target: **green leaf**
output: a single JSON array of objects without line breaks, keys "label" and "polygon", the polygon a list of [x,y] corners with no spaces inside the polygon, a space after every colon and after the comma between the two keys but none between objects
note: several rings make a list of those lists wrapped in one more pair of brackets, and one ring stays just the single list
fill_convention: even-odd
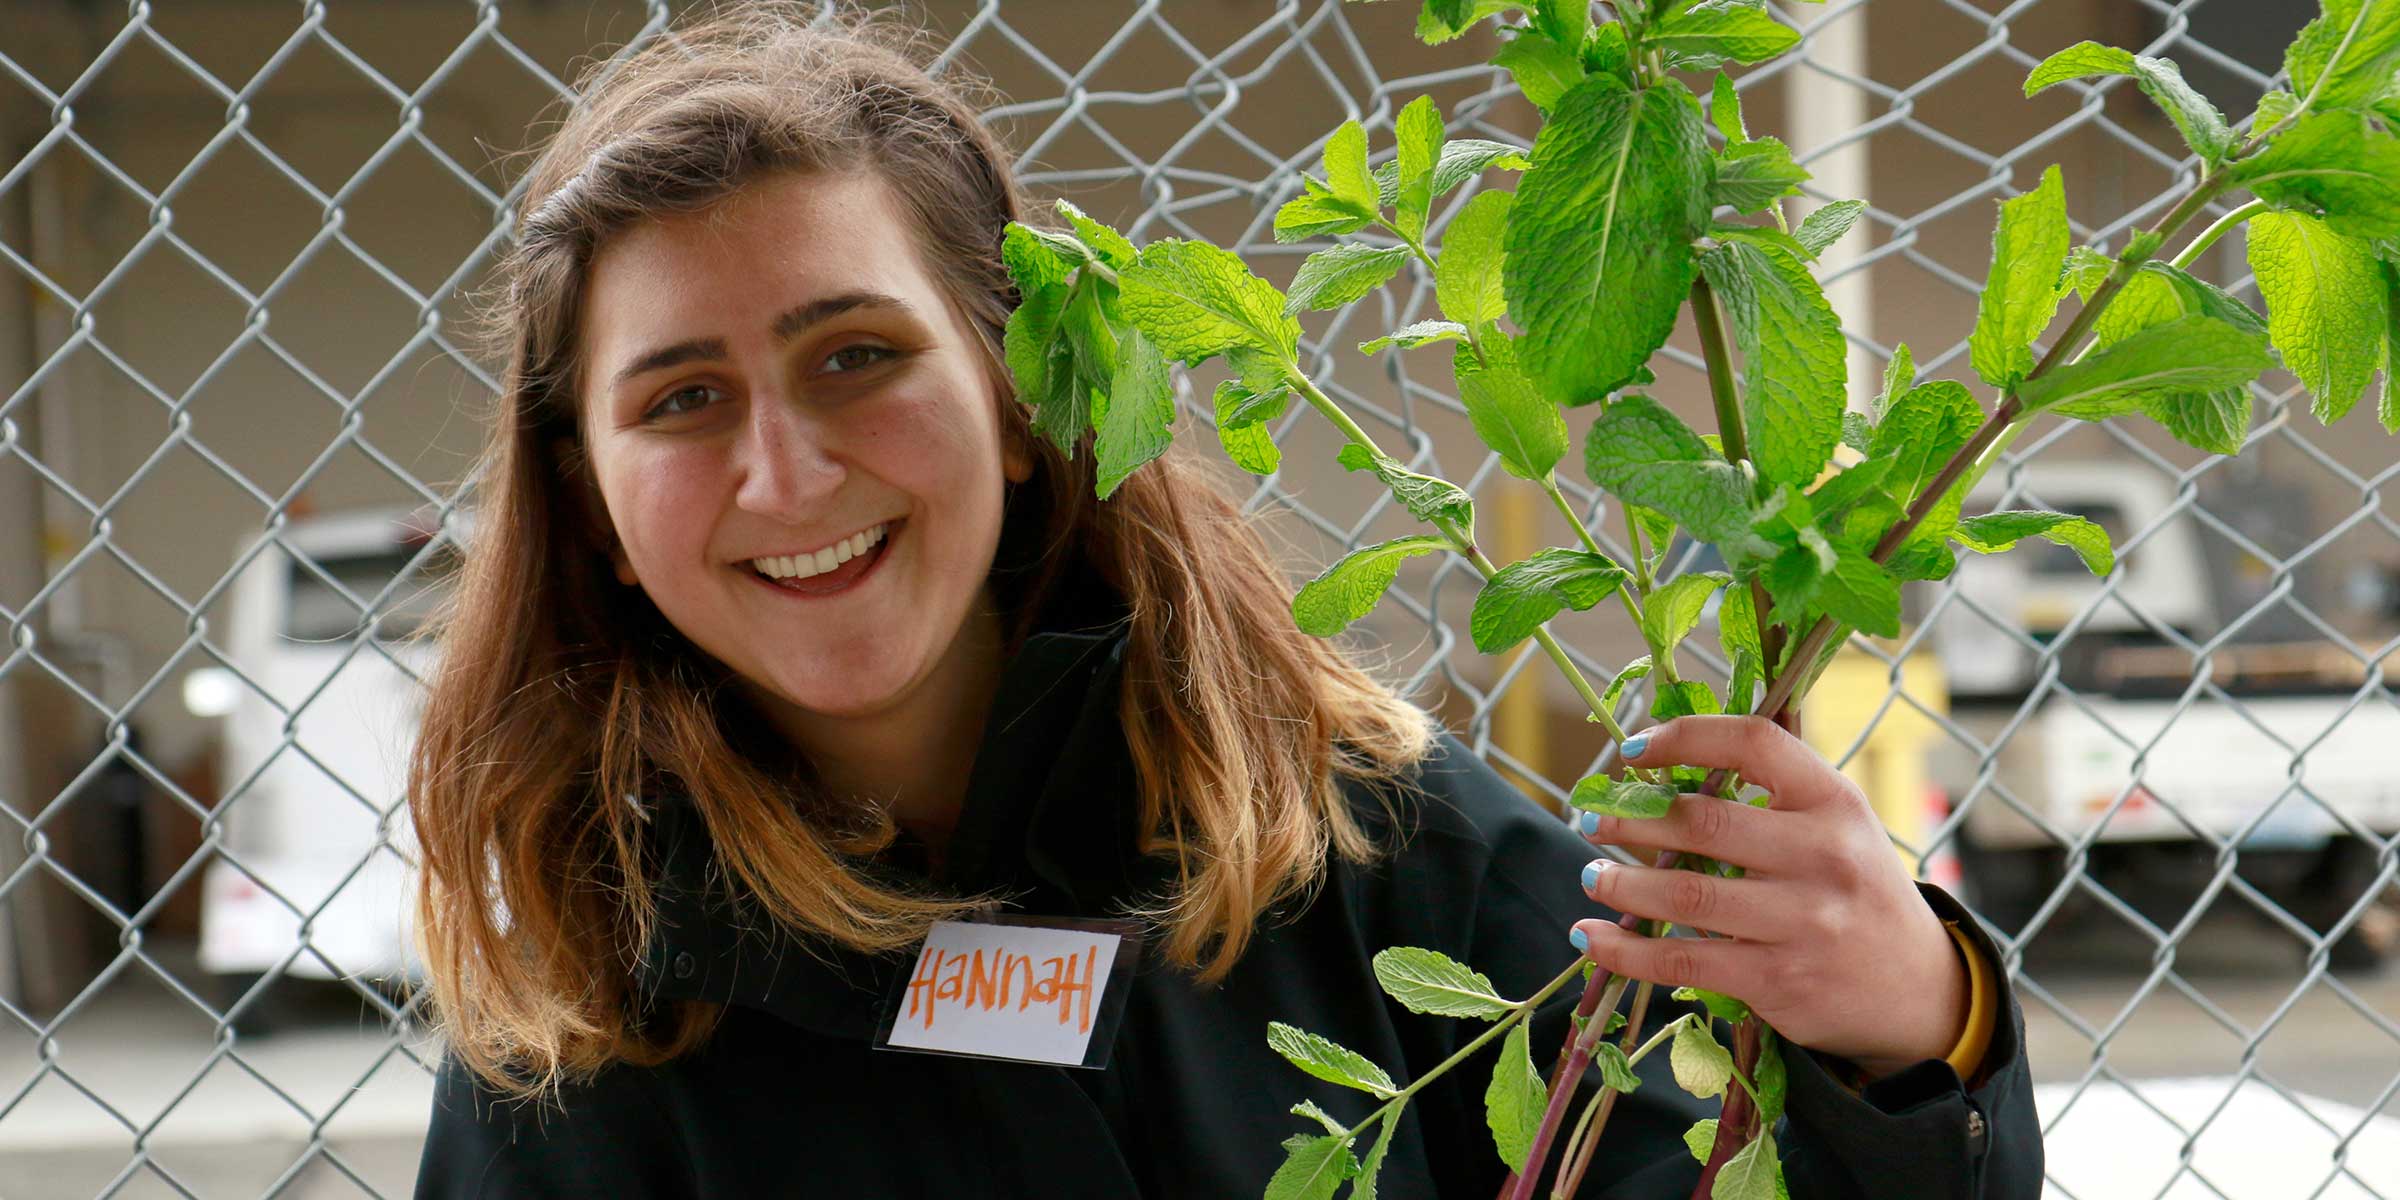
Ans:
[{"label": "green leaf", "polygon": [[1531,481],[1546,480],[1569,447],[1569,434],[1557,406],[1549,402],[1518,364],[1512,340],[1496,333],[1486,339],[1483,360],[1479,360],[1473,347],[1461,344],[1454,352],[1454,376],[1459,394],[1478,437],[1500,455],[1503,467],[1513,475]]},{"label": "green leaf", "polygon": [[1737,145],[1750,139],[1743,117],[1739,95],[1729,77],[1719,71],[1712,82],[1708,111],[1709,118],[1729,145]]},{"label": "green leaf", "polygon": [[1451,220],[1445,231],[1435,271],[1436,298],[1444,316],[1469,328],[1479,328],[1507,315],[1503,289],[1503,239],[1515,195],[1493,189],[1475,195]]},{"label": "green leaf", "polygon": [[1653,661],[1650,655],[1643,655],[1630,661],[1613,676],[1602,695],[1602,708],[1613,711],[1623,690],[1632,682],[1649,674],[1653,668]]},{"label": "green leaf", "polygon": [[1762,1128],[1772,1130],[1777,1120],[1784,1113],[1788,1096],[1788,1069],[1782,1052],[1781,1039],[1770,1029],[1762,1031],[1759,1054],[1754,1067],[1753,1082],[1757,1089]]},{"label": "green leaf", "polygon": [[1350,1131],[1323,1109],[1311,1101],[1303,1100],[1289,1110],[1296,1115],[1306,1116],[1316,1121],[1330,1133],[1340,1136],[1348,1137]]},{"label": "green leaf", "polygon": [[1734,1064],[1731,1055],[1716,1039],[1704,1019],[1693,1014],[1679,1019],[1670,1046],[1670,1062],[1679,1086],[1696,1097],[1706,1098],[1721,1095],[1729,1084]]},{"label": "green leaf", "polygon": [[1743,356],[1743,407],[1751,441],[1751,455],[1764,481],[1804,486],[1816,479],[1839,442],[1846,402],[1847,356],[1840,321],[1804,262],[1776,243],[1742,239],[1725,241],[1701,257],[1701,270],[1722,302]]},{"label": "green leaf", "polygon": [[2368,238],[2400,236],[2400,141],[2369,129],[2359,114],[2343,110],[2305,114],[2259,153],[2233,164],[2225,178],[2282,208],[2319,214],[2338,232]]},{"label": "green leaf", "polygon": [[1672,652],[1697,624],[1704,612],[1709,598],[1731,582],[1731,576],[1721,572],[1691,572],[1679,576],[1654,589],[1643,606],[1641,630],[1654,655]]},{"label": "green leaf", "polygon": [[1322,163],[1327,185],[1335,197],[1350,204],[1371,210],[1377,205],[1378,195],[1367,165],[1367,135],[1362,125],[1356,120],[1347,120],[1329,137],[1322,150]]},{"label": "green leaf", "polygon": [[[2391,317],[2386,340],[2386,378],[2379,406],[2379,421],[2388,432],[2400,433],[2400,386],[2395,385],[2394,371],[2400,369],[2400,268],[2387,260],[2382,265],[2388,311]],[[2248,411],[2245,404],[2243,424],[2246,428]]]},{"label": "green leaf", "polygon": [[1160,239],[1143,247],[1135,264],[1122,272],[1120,308],[1125,319],[1140,329],[1168,357],[1192,366],[1234,347],[1247,347],[1290,358],[1296,353],[1299,324],[1283,311],[1285,299],[1272,285],[1252,274],[1236,254],[1205,242]]},{"label": "green leaf", "polygon": [[1479,651],[1494,655],[1518,644],[1565,607],[1584,612],[1613,593],[1631,577],[1623,568],[1604,556],[1583,550],[1549,547],[1494,573],[1479,590],[1471,614],[1471,636]]},{"label": "green leaf", "polygon": [[1291,243],[1322,235],[1350,234],[1375,222],[1377,213],[1335,197],[1320,185],[1303,177],[1304,194],[1287,202],[1278,210],[1273,227],[1273,236],[1278,243]]},{"label": "green leaf", "polygon": [[1750,1007],[1740,1000],[1715,992],[1686,986],[1677,988],[1671,993],[1674,999],[1700,1002],[1713,1017],[1732,1023],[1737,1023],[1751,1015]]},{"label": "green leaf", "polygon": [[1585,71],[1576,51],[1537,31],[1527,30],[1509,38],[1492,59],[1493,64],[1508,71],[1527,100],[1543,113],[1551,113],[1561,97],[1585,78]]},{"label": "green leaf", "polygon": [[1391,333],[1360,344],[1358,348],[1363,353],[1371,355],[1393,346],[1403,349],[1413,349],[1436,341],[1449,340],[1466,340],[1466,327],[1456,322],[1439,320],[1427,320],[1413,323]]},{"label": "green leaf", "polygon": [[1744,582],[1737,580],[1725,588],[1717,615],[1720,643],[1730,660],[1747,653],[1763,661],[1764,651],[1751,590]]},{"label": "green leaf", "polygon": [[1229,409],[1236,410],[1256,398],[1231,380],[1219,384],[1215,397],[1220,444],[1237,466],[1252,474],[1262,476],[1273,475],[1280,467],[1280,449],[1263,421],[1231,425],[1227,420]]},{"label": "green leaf", "polygon": [[1394,124],[1398,143],[1397,167],[1399,183],[1395,217],[1397,226],[1408,238],[1422,238],[1433,194],[1434,172],[1443,149],[1445,125],[1441,112],[1431,96],[1421,96],[1404,107]]},{"label": "green leaf", "polygon": [[1891,495],[1903,504],[1913,502],[1938,474],[1954,452],[1970,441],[1985,419],[1983,411],[1968,389],[1954,381],[1938,380],[1913,387],[1893,403],[1878,424],[1868,451],[1871,460],[1889,460],[1892,464],[1887,480]]},{"label": "green leaf", "polygon": [[1846,236],[1866,207],[1864,201],[1849,199],[1831,202],[1809,213],[1793,232],[1793,238],[1806,248],[1811,258],[1821,257],[1825,250]]},{"label": "green leaf", "polygon": [[[1444,144],[1433,174],[1431,197],[1437,199],[1466,181],[1490,169],[1525,170],[1529,165],[1524,148],[1507,143],[1482,139],[1455,139]],[[1398,162],[1394,158],[1373,169],[1381,203],[1392,206],[1398,202]]]},{"label": "green leaf", "polygon": [[2084,518],[2060,513],[2030,510],[2004,510],[1960,521],[1952,536],[1964,546],[1981,554],[2004,552],[2026,536],[2037,536],[2074,550],[2095,576],[2106,576],[2114,567],[2114,554],[2107,534],[2103,528]]},{"label": "green leaf", "polygon": [[1176,408],[1166,363],[1154,346],[1135,329],[1127,329],[1119,346],[1118,367],[1110,393],[1111,401],[1098,430],[1095,450],[1098,462],[1096,485],[1098,498],[1106,500],[1132,471],[1164,454],[1172,439],[1171,427]]},{"label": "green leaf", "polygon": [[2062,287],[2075,293],[2081,301],[2088,303],[2097,290],[2114,271],[2117,259],[2092,247],[2078,245],[2070,251],[2062,277]]},{"label": "green leaf", "polygon": [[1762,1130],[1758,1137],[1737,1151],[1721,1169],[1712,1186],[1711,1200],[1779,1200],[1779,1183],[1781,1171],[1771,1131]]},{"label": "green leaf", "polygon": [[1634,84],[1632,53],[1622,23],[1608,22],[1597,26],[1582,44],[1580,56],[1587,75],[1602,75],[1612,78],[1629,87]]},{"label": "green leaf", "polygon": [[1708,66],[1724,59],[1748,63],[1776,57],[1798,43],[1799,33],[1759,8],[1736,5],[1693,5],[1670,12],[1641,35],[1644,47],[1661,50],[1682,65]]},{"label": "green leaf", "polygon": [[[1075,370],[1086,386],[1101,394],[1096,403],[1104,404],[1106,394],[1113,386],[1117,370],[1118,325],[1109,318],[1108,283],[1095,280],[1076,286],[1061,319],[1060,331],[1072,353]],[[1104,415],[1096,410],[1093,415],[1095,422]]]},{"label": "green leaf", "polygon": [[1490,17],[1526,7],[1522,0],[1430,0],[1421,8],[1415,35],[1427,45],[1438,45],[1462,36],[1475,25]]},{"label": "green leaf", "polygon": [[1485,1097],[1487,1123],[1493,1135],[1495,1146],[1506,1168],[1515,1173],[1525,1169],[1546,1108],[1547,1088],[1531,1060],[1527,1024],[1519,1020],[1504,1038]]},{"label": "green leaf", "polygon": [[2311,395],[2313,411],[2326,425],[2338,420],[2363,397],[2377,370],[2383,366],[2390,300],[2382,267],[2369,243],[2338,233],[2324,222],[2301,214],[2268,212],[2252,217],[2248,232],[2248,259],[2267,307],[2269,334],[2284,363]]},{"label": "green leaf", "polygon": [[1337,454],[1337,462],[1348,470],[1370,469],[1384,482],[1408,511],[1426,523],[1451,523],[1470,541],[1473,537],[1473,499],[1462,489],[1446,480],[1409,471],[1394,459],[1374,453],[1355,443],[1348,443]]},{"label": "green leaf", "polygon": [[1837,619],[1866,632],[1886,637],[1897,637],[1900,631],[1900,581],[1882,566],[1855,549],[1839,548],[1836,568],[1821,577],[1815,596],[1816,602]]},{"label": "green leaf", "polygon": [[1592,31],[1592,16],[1589,4],[1584,0],[1538,0],[1534,6],[1534,25],[1558,42],[1571,47],[1581,46]]},{"label": "green leaf", "polygon": [[1594,1047],[1592,1062],[1601,1072],[1603,1086],[1622,1093],[1630,1093],[1638,1090],[1642,1082],[1622,1048],[1613,1042],[1602,1041]]},{"label": "green leaf", "polygon": [[2389,92],[2395,71],[2400,69],[2400,6],[2385,0],[2325,0],[2320,17],[2306,25],[2286,49],[2285,65],[2295,91],[2307,99],[2312,110],[2362,107]]},{"label": "green leaf", "polygon": [[1072,202],[1062,198],[1056,204],[1057,209],[1069,222],[1079,241],[1110,268],[1120,270],[1135,260],[1138,250],[1120,233],[1094,220]]},{"label": "green leaf", "polygon": [[2245,385],[2273,363],[2261,339],[2215,317],[2192,315],[2152,327],[2025,384],[2018,393],[2027,414],[2049,409],[2080,419],[2093,420],[2137,409],[2149,398]]},{"label": "green leaf", "polygon": [[1367,1092],[1387,1100],[1399,1090],[1384,1069],[1361,1055],[1320,1036],[1280,1022],[1270,1022],[1267,1040],[1270,1047],[1304,1072],[1325,1081]]},{"label": "green leaf", "polygon": [[1050,242],[1063,239],[1011,220],[1004,230],[1002,258],[1022,296],[1030,298],[1033,293],[1064,283],[1072,270],[1081,265],[1085,255],[1082,247],[1071,242],[1073,257]]},{"label": "green leaf", "polygon": [[1761,212],[1782,196],[1799,193],[1799,185],[1811,177],[1809,172],[1795,162],[1788,148],[1779,139],[1764,137],[1727,146],[1714,157],[1715,172],[1710,195],[1711,204],[1727,204],[1744,213]]},{"label": "green leaf", "polygon": [[1408,557],[1450,549],[1450,543],[1440,536],[1414,535],[1356,549],[1301,587],[1291,600],[1296,626],[1312,636],[1333,637],[1372,610],[1396,576],[1400,562]]},{"label": "green leaf", "polygon": [[1351,1195],[1351,1200],[1375,1200],[1377,1178],[1405,1105],[1404,1100],[1383,1118],[1379,1135],[1359,1171]]},{"label": "green leaf", "polygon": [[2091,76],[2128,76],[2176,125],[2187,145],[2211,166],[2222,164],[2232,151],[2235,138],[2223,115],[2185,81],[2177,64],[2167,59],[2136,55],[2121,49],[2086,41],[2056,53],[2034,69],[2024,84],[2027,98],[2060,82]]},{"label": "green leaf", "polygon": [[2034,364],[2032,344],[2054,317],[2060,300],[2058,285],[2070,239],[2059,169],[2054,165],[2045,170],[2036,190],[2002,203],[1991,266],[1970,343],[1972,364],[1979,375],[1995,387],[2008,388],[2027,377]]},{"label": "green leaf", "polygon": [[1637,92],[1606,76],[1587,79],[1564,95],[1541,131],[1505,235],[1504,281],[1509,310],[1524,325],[1524,358],[1550,394],[1568,402],[1607,395],[1625,385],[1669,336],[1697,268],[1689,242],[1706,221],[1706,151],[1697,104],[1681,85],[1670,81]]},{"label": "green leaf", "polygon": [[1680,716],[1696,714],[1714,714],[1723,711],[1723,707],[1712,688],[1706,682],[1694,680],[1682,680],[1659,684],[1651,710],[1653,719],[1663,722]]},{"label": "green leaf", "polygon": [[[2094,325],[2095,344],[2103,348],[2147,328],[2193,313],[2216,317],[2248,333],[2264,336],[2268,329],[2264,319],[2228,293],[2169,264],[2151,259],[2124,286]],[[2180,440],[2210,453],[2232,454],[2240,451],[2251,423],[2251,399],[2248,387],[2229,387],[2210,391],[2154,396],[2141,401],[2142,410]]]},{"label": "green leaf", "polygon": [[1695,1161],[1705,1164],[1713,1151],[1719,1125],[1718,1118],[1703,1118],[1686,1130],[1684,1137],[1686,1146]]},{"label": "green leaf", "polygon": [[1386,282],[1406,264],[1411,254],[1406,246],[1377,247],[1359,243],[1343,243],[1310,255],[1295,274],[1284,311],[1291,314],[1307,309],[1328,309],[1351,303]]},{"label": "green leaf", "polygon": [[1383,990],[1411,1011],[1431,1015],[1496,1019],[1513,1011],[1515,1005],[1497,995],[1487,977],[1433,950],[1409,947],[1390,947],[1375,954],[1372,968]]},{"label": "green leaf", "polygon": [[1698,539],[1719,546],[1730,562],[1755,549],[1756,537],[1750,530],[1750,483],[1737,468],[1715,457],[1681,420],[1647,397],[1628,396],[1610,405],[1592,425],[1586,439],[1586,468],[1588,479],[1627,504],[1653,509],[1670,517]]},{"label": "green leaf", "polygon": [[1270,1180],[1264,1200],[1329,1200],[1343,1181],[1357,1174],[1358,1166],[1343,1137],[1328,1135],[1315,1136],[1295,1135],[1283,1143],[1288,1157]]},{"label": "green leaf", "polygon": [[1570,794],[1569,804],[1578,809],[1607,815],[1648,819],[1666,815],[1678,793],[1671,787],[1651,782],[1617,779],[1597,773],[1580,780]]},{"label": "green leaf", "polygon": [[1022,301],[1012,312],[1004,327],[1003,357],[1014,379],[1019,399],[1038,407],[1053,394],[1048,366],[1054,350],[1060,348],[1059,333],[1070,290],[1059,283],[1026,288],[1021,285]]}]

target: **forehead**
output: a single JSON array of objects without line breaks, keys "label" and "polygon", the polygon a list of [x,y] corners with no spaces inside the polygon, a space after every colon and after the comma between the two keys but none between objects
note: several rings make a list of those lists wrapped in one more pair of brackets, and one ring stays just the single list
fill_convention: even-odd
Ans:
[{"label": "forehead", "polygon": [[947,307],[921,262],[906,208],[892,188],[870,172],[851,175],[785,174],[754,182],[707,209],[646,219],[609,237],[600,247],[589,268],[584,318],[586,360],[603,380],[614,365],[670,340],[720,336],[737,342],[761,336],[776,313],[812,299],[854,290],[882,290],[910,302],[922,313],[938,314]]}]

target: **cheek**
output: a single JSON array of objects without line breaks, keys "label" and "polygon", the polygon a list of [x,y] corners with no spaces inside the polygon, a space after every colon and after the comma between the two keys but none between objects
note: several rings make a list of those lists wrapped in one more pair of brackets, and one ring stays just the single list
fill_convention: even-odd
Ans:
[{"label": "cheek", "polygon": [[720,472],[704,455],[667,453],[634,457],[614,465],[616,469],[604,475],[603,492],[620,541],[637,570],[705,554],[715,507],[709,491]]}]

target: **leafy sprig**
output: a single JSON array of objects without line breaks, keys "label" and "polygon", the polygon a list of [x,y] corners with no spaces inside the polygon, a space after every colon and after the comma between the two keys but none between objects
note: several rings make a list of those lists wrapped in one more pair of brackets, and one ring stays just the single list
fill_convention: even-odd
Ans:
[{"label": "leafy sprig", "polygon": [[[1268,428],[1299,398],[1342,432],[1341,466],[1371,473],[1430,531],[1355,549],[1296,591],[1296,626],[1331,637],[1371,612],[1409,557],[1456,553],[1483,578],[1469,626],[1478,650],[1500,654],[1532,639],[1615,739],[1624,698],[1646,681],[1654,720],[1703,711],[1786,715],[1848,634],[1898,635],[1904,582],[1945,578],[1962,551],[1990,555],[2037,537],[2071,548],[2096,576],[2116,569],[2106,531],[2073,513],[1965,511],[1965,499],[1996,456],[2036,419],[2147,419],[2206,453],[2238,453],[2251,427],[2250,382],[2278,363],[2298,376],[2321,422],[2342,421],[2394,367],[2392,307],[2400,289],[2400,0],[2329,0],[2285,55],[2291,89],[2270,92],[2247,119],[2231,123],[2167,60],[2086,41],[2045,59],[2025,80],[2026,96],[2085,80],[2128,79],[2174,123],[2197,168],[2169,213],[2118,250],[2075,245],[2058,168],[2001,206],[1967,358],[1991,405],[1967,381],[1919,378],[1905,345],[1896,352],[1878,397],[1850,412],[1843,327],[1810,268],[1866,211],[1840,199],[1789,225],[1781,206],[1809,177],[1779,140],[1750,135],[1733,81],[1717,72],[1700,92],[1678,75],[1774,57],[1799,35],[1751,0],[1632,0],[1597,22],[1583,0],[1425,0],[1417,32],[1434,45],[1496,20],[1504,69],[1545,118],[1531,147],[1453,138],[1430,96],[1397,114],[1392,157],[1370,168],[1370,133],[1353,120],[1327,134],[1318,167],[1273,219],[1279,242],[1332,238],[1279,290],[1221,247],[1166,238],[1140,247],[1062,201],[1063,232],[1012,224],[1001,249],[1022,299],[1008,326],[1005,355],[1039,431],[1072,455],[1089,439],[1101,498],[1169,445],[1176,412],[1170,367],[1224,358],[1232,373],[1212,403],[1217,438],[1236,464],[1264,476],[1282,465]],[[1778,1041],[1740,999],[1679,989],[1696,1007],[1639,1043],[1650,984],[1637,991],[1630,1022],[1616,1011],[1628,983],[1578,962],[1531,1000],[1508,1002],[1471,969],[1426,949],[1391,948],[1376,957],[1378,982],[1404,1008],[1492,1023],[1453,1056],[1409,1083],[1326,1039],[1277,1024],[1269,1043],[1306,1073],[1367,1093],[1382,1105],[1352,1126],[1309,1103],[1293,1109],[1324,1132],[1294,1136],[1269,1197],[1370,1196],[1400,1110],[1422,1085],[1499,1040],[1486,1113],[1517,1198],[1529,1196],[1579,1081],[1596,1065],[1602,1084],[1568,1133],[1560,1194],[1571,1193],[1605,1124],[1608,1096],[1639,1086],[1632,1064],[1663,1043],[1682,1087],[1726,1105],[1686,1137],[1704,1166],[1700,1196],[1766,1200],[1782,1187],[1771,1129],[1782,1104]],[[1508,475],[1543,488],[1577,540],[1498,565],[1477,545],[1471,495],[1386,453],[1300,366],[1298,313],[1350,304],[1414,267],[1430,276],[1440,314],[1359,345],[1364,354],[1446,348],[1461,405]],[[1579,780],[1569,803],[1599,812],[1656,816],[1682,790],[1735,799],[1739,781],[1718,772],[1616,769]],[[1596,690],[1546,628],[1557,615],[1618,603],[1649,649]],[[1647,394],[1653,357],[1689,308],[1698,330],[1717,430],[1704,435]],[[1560,490],[1555,471],[1575,445],[1566,417],[1586,409],[1583,473],[1622,506],[1629,556],[1612,557]],[[1534,1069],[1525,1018],[1578,973],[1585,979],[1572,1030],[1547,1080]],[[2243,225],[2265,314],[2193,272],[2204,250]],[[1713,599],[1729,685],[1681,678],[1676,655]],[[1660,578],[1666,547],[1681,536],[1713,546],[1727,569]],[[1435,202],[1495,171],[1524,173],[1517,188],[1477,190],[1434,236]],[[2169,258],[2159,256],[2218,202],[2247,193]],[[1660,864],[1728,875],[1739,868],[1670,854]],[[2400,404],[2387,378],[2377,417],[2400,430]],[[1354,1147],[1375,1122],[1383,1125],[1363,1160]]]}]

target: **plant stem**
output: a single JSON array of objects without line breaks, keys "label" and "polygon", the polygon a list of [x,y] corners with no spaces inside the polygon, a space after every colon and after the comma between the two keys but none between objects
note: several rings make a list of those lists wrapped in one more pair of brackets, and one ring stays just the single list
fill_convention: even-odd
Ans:
[{"label": "plant stem", "polygon": [[[1614,741],[1622,741],[1626,734],[1590,683],[1568,657],[1545,624],[1534,631],[1533,637],[1583,699],[1592,715]],[[1380,457],[1386,457],[1374,439],[1295,365],[1287,362],[1288,373],[1305,398],[1350,440]],[[1468,559],[1486,580],[1499,570],[1464,532],[1438,520],[1433,523],[1460,554]]]},{"label": "plant stem", "polygon": [[[1606,556],[1558,487],[1553,473],[1542,480],[1541,484],[1559,510],[1567,519],[1589,553]],[[1634,590],[1619,586],[1615,592],[1638,630],[1645,626],[1644,609]],[[1637,577],[1636,582],[1643,597],[1647,597],[1648,585]],[[1671,662],[1665,669],[1664,677],[1671,681],[1675,681]],[[1637,560],[1641,552],[1637,542],[1635,549]]]},{"label": "plant stem", "polygon": [[1529,1020],[1534,1010],[1566,984],[1582,968],[1580,959],[1526,1000],[1515,1005],[1513,1013],[1501,1018],[1438,1065],[1420,1076],[1388,1099],[1386,1103],[1352,1126],[1349,1132],[1354,1135],[1391,1114],[1427,1084],[1442,1075],[1496,1037],[1501,1036],[1519,1020]]},{"label": "plant stem", "polygon": [[[1622,1093],[1611,1089],[1603,1091],[1590,1134],[1581,1149],[1570,1159],[1570,1170],[1564,1174],[1563,1195],[1575,1195],[1590,1164],[1602,1133],[1613,1110],[1615,1098]],[[1620,1045],[1630,1057],[1635,1048],[1655,984],[1646,980],[1641,982],[1634,999]]]},{"label": "plant stem", "polygon": [[2188,268],[2198,257],[2226,232],[2268,208],[2265,201],[2254,199],[2223,215],[2205,229],[2171,261],[2171,265],[2179,269]]},{"label": "plant stem", "polygon": [[1690,300],[1701,345],[1724,454],[1728,461],[1738,463],[1748,458],[1746,434],[1720,308],[1704,275],[1696,275],[1691,288]]}]

